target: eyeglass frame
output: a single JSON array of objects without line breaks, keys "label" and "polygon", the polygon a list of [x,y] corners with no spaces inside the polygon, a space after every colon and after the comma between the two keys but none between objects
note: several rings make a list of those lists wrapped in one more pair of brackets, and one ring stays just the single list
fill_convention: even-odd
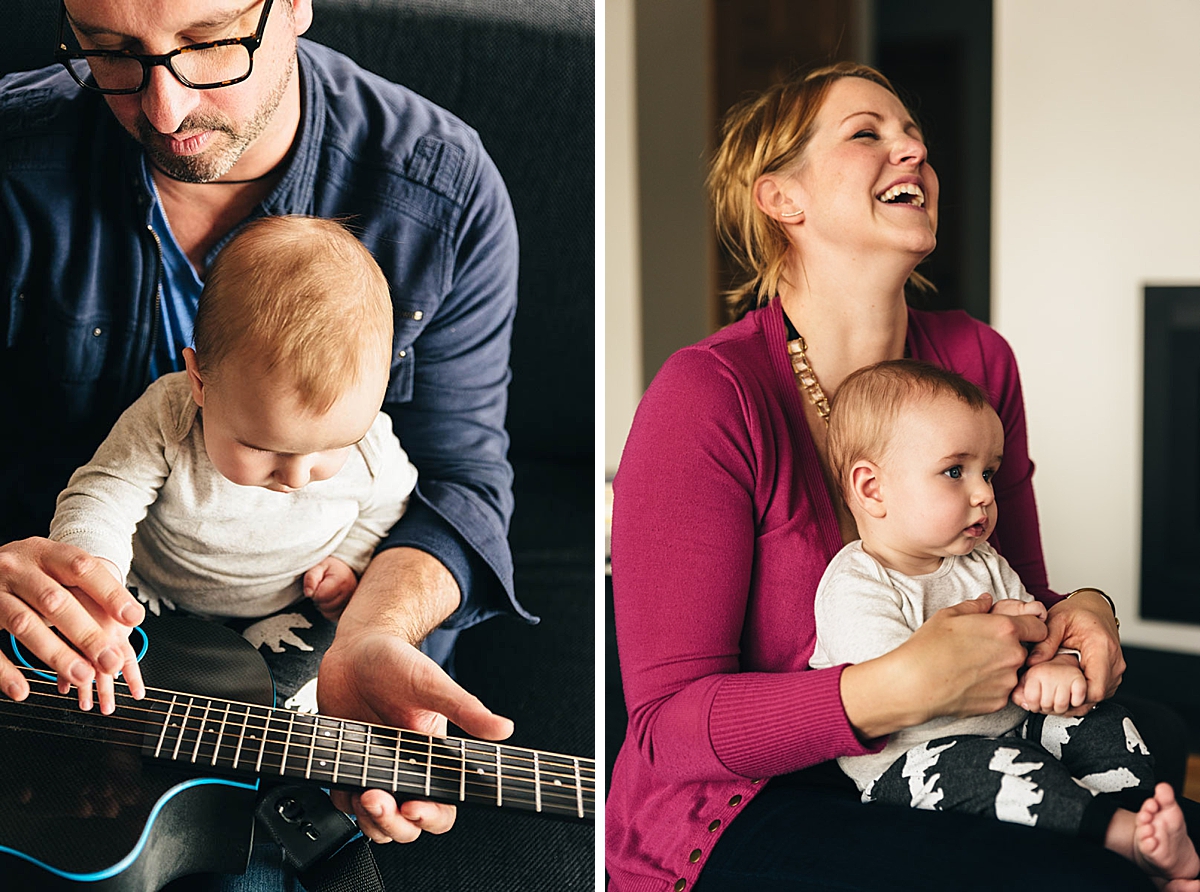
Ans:
[{"label": "eyeglass frame", "polygon": [[[60,17],[57,42],[58,46],[53,57],[66,68],[78,85],[86,89],[106,95],[130,95],[143,91],[149,83],[151,69],[158,66],[164,66],[171,75],[185,87],[198,90],[217,89],[240,83],[248,79],[253,72],[254,53],[261,47],[263,34],[274,0],[264,0],[263,11],[253,34],[240,38],[227,38],[182,46],[164,54],[140,54],[125,50],[69,50],[63,39],[68,16],[64,2],[60,2]],[[249,56],[248,71],[240,77],[213,84],[193,84],[175,70],[169,61],[180,54],[219,47],[240,45],[246,48]],[[112,58],[133,59],[141,64],[143,76],[139,86],[131,89],[107,89],[82,81],[70,64],[71,59]]]}]

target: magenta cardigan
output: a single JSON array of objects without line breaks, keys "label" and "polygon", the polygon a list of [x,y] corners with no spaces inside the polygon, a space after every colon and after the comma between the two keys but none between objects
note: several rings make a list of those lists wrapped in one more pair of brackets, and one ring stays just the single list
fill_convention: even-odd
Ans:
[{"label": "magenta cardigan", "polygon": [[[784,314],[777,300],[666,361],[639,405],[614,484],[612,564],[618,646],[629,718],[627,736],[617,758],[606,806],[606,865],[613,892],[681,892],[695,881],[720,833],[770,778],[837,757],[878,751],[859,742],[844,712],[838,687],[842,667],[808,670],[815,639],[813,598],[823,570],[843,543],[787,356]],[[950,368],[983,387],[1004,424],[1006,457],[995,479],[999,524],[990,541],[1008,558],[1030,592],[1051,604],[1039,537],[1020,383],[1012,350],[998,333],[961,312],[908,312],[907,355]]]}]

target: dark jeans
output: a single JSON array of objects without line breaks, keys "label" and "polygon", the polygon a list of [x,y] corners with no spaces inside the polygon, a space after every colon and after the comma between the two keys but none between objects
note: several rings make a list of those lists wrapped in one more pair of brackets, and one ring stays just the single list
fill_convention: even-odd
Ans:
[{"label": "dark jeans", "polygon": [[[831,762],[791,775],[774,779],[723,832],[692,892],[790,892],[794,890],[910,890],[914,892],[949,890],[1060,892],[1065,889],[1153,891],[1154,886],[1136,866],[1093,841],[976,816],[919,810],[876,803],[862,805],[854,785]],[[1158,705],[1122,698],[1138,725],[1149,748],[1159,756],[1160,779],[1181,783],[1186,751],[1185,736],[1176,716]],[[1193,840],[1200,829],[1200,804],[1182,801]]]}]

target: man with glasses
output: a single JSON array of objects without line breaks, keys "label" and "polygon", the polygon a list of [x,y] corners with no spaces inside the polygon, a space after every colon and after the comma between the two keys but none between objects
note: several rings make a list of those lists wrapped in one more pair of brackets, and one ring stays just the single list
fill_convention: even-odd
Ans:
[{"label": "man with glasses", "polygon": [[[359,68],[343,56],[299,38],[312,22],[312,0],[64,0],[54,69],[14,75],[0,83],[0,412],[10,434],[0,439],[0,549],[0,623],[67,680],[89,686],[95,672],[138,674],[122,630],[140,619],[143,608],[97,564],[73,549],[39,538],[11,541],[45,529],[57,494],[75,467],[86,462],[117,416],[158,375],[180,368],[205,270],[216,251],[244,222],[262,215],[298,213],[345,218],[389,276],[395,308],[393,367],[385,404],[423,480],[409,511],[385,541],[344,613],[318,674],[323,712],[437,732],[449,718],[470,735],[501,740],[512,729],[443,672],[457,630],[503,612],[528,617],[514,599],[506,532],[512,501],[504,419],[517,264],[516,228],[505,188],[474,132],[442,109]],[[450,829],[455,810],[429,802],[398,803],[382,790],[339,799],[371,839],[405,841]],[[0,689],[19,700],[28,693],[21,674],[0,664]],[[103,629],[65,587],[90,597],[108,618]]]}]

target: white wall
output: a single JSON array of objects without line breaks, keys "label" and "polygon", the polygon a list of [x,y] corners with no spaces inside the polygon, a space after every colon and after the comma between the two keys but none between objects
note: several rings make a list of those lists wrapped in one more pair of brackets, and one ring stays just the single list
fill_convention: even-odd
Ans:
[{"label": "white wall", "polygon": [[634,0],[606,0],[604,7],[604,255],[604,457],[606,473],[614,473],[642,388],[642,345],[639,238],[637,188]]},{"label": "white wall", "polygon": [[992,323],[1013,343],[1022,371],[1043,538],[1051,582],[1059,591],[1088,584],[1104,588],[1116,600],[1126,643],[1200,653],[1200,628],[1136,619],[1140,550],[1142,398],[1142,289],[1145,284],[1200,284],[1200,52],[1200,2],[1181,0],[995,0],[995,59]]}]

